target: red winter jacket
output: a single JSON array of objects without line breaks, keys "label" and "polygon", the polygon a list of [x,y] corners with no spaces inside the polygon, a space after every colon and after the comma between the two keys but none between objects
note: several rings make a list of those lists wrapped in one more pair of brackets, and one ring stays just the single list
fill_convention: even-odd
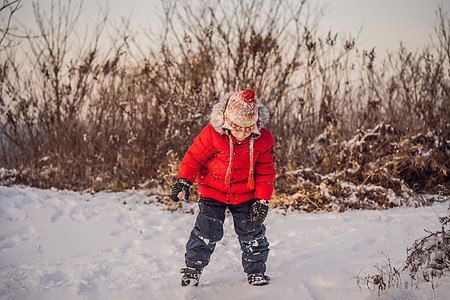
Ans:
[{"label": "red winter jacket", "polygon": [[[274,139],[269,130],[261,127],[259,136],[253,135],[240,142],[225,130],[219,129],[220,134],[210,122],[194,140],[193,144],[186,153],[181,164],[178,178],[186,178],[193,182],[198,179],[199,196],[213,198],[228,204],[237,204],[255,198],[269,200],[272,194],[275,175],[273,148]],[[250,159],[251,139],[253,139],[253,170],[250,170]],[[253,173],[254,179],[254,185],[248,176]],[[227,169],[230,173],[229,179],[226,180]],[[233,150],[230,164],[230,149]]]}]

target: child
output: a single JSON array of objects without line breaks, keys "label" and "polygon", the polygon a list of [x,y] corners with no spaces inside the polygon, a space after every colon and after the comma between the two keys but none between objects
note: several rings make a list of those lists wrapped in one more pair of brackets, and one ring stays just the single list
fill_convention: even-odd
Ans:
[{"label": "child", "polygon": [[186,246],[185,262],[187,267],[181,269],[182,277],[181,286],[198,285],[203,268],[207,266],[216,244],[223,237],[223,224],[227,207],[232,212],[235,230],[241,246],[243,268],[247,274],[248,282],[253,285],[267,285],[270,279],[265,273],[269,247],[265,234],[266,229],[263,222],[268,212],[269,201],[273,192],[275,173],[273,151],[274,140],[269,130],[264,127],[270,118],[267,108],[255,98],[254,90],[247,89],[222,100],[213,107],[209,123],[194,140],[193,144],[186,153],[181,163],[177,183],[172,187],[171,198],[175,201],[189,198],[189,189],[194,181],[198,178],[199,202],[199,214]]}]

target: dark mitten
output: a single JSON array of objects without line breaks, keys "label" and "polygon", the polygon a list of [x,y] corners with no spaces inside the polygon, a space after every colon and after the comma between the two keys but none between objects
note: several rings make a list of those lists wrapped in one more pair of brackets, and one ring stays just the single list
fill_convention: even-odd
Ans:
[{"label": "dark mitten", "polygon": [[265,200],[257,199],[256,200],[252,205],[250,209],[250,220],[256,225],[261,225],[264,221],[268,213],[269,205],[269,200]]},{"label": "dark mitten", "polygon": [[177,202],[181,199],[185,200],[186,201],[189,199],[190,191],[189,191],[192,184],[190,180],[184,178],[180,178],[176,184],[172,187],[171,194],[171,199],[176,202]]}]

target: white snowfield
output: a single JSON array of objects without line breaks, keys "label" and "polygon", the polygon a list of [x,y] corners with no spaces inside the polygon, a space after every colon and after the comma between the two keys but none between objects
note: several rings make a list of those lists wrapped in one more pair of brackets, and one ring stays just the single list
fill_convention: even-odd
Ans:
[{"label": "white snowfield", "polygon": [[[272,209],[266,221],[268,239],[271,245],[267,274],[271,276],[271,283],[264,287],[249,286],[242,270],[239,244],[232,225],[231,215],[227,215],[224,238],[217,246],[210,263],[203,273],[199,287],[181,287],[179,269],[184,266],[184,247],[195,220],[197,209],[196,204],[185,204],[182,210],[168,211],[166,205],[157,203],[155,196],[148,196],[146,191],[130,191],[119,193],[102,192],[95,194],[17,187],[0,187],[0,299],[228,299],[378,299],[378,293],[369,291],[365,286],[358,287],[356,277],[378,273],[373,265],[384,266],[387,262],[385,255],[390,257],[393,267],[402,268],[406,257],[406,248],[425,235],[424,229],[435,230],[441,229],[437,216],[449,215],[450,198],[444,203],[436,203],[432,207],[412,208],[400,208],[384,211],[353,211],[342,213],[311,213],[289,212],[285,215]],[[436,287],[434,291],[429,283],[423,282],[416,288],[390,290],[381,294],[381,299],[450,299],[450,275],[435,280]],[[406,272],[401,275],[404,282],[409,280]],[[188,213],[193,208],[195,214]]]}]

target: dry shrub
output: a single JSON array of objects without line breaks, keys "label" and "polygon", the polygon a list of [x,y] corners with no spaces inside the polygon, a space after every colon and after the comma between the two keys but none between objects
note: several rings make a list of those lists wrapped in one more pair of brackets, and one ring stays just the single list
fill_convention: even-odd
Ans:
[{"label": "dry shrub", "polygon": [[411,278],[417,280],[417,274],[420,270],[425,281],[433,283],[433,278],[445,276],[450,270],[450,229],[448,228],[450,220],[450,216],[439,217],[441,225],[441,230],[435,232],[427,231],[428,235],[415,241],[413,245],[407,249],[406,266],[403,268],[409,270]]},{"label": "dry shrub", "polygon": [[[378,296],[387,291],[404,292],[413,287],[418,288],[423,280],[431,284],[434,293],[438,285],[436,279],[447,275],[450,269],[450,231],[448,228],[450,221],[450,216],[438,217],[441,224],[441,230],[433,232],[424,230],[429,234],[422,238],[415,240],[412,246],[407,248],[407,255],[405,263],[403,267],[394,267],[389,257],[383,253],[387,260],[386,264],[382,266],[375,265],[376,272],[373,274],[368,273],[361,277],[359,273],[356,278],[356,282],[361,290],[361,285],[365,285],[370,291],[377,291]],[[409,277],[409,280],[402,279],[402,276]],[[420,271],[422,277],[417,276]]]},{"label": "dry shrub", "polygon": [[[293,176],[292,174],[286,175],[292,177],[285,182],[290,182],[295,181],[296,183],[292,185],[285,185],[283,180],[283,187],[277,187],[272,202],[274,207],[282,208],[286,210],[290,209],[300,210],[309,212],[314,211],[338,211],[342,212],[351,209],[386,209],[399,206],[419,206],[428,204],[430,200],[424,198],[400,183],[401,187],[401,193],[397,194],[391,189],[370,184],[370,185],[359,186],[339,178],[334,174],[321,175],[308,169],[306,178],[303,171],[297,173]],[[316,183],[310,181],[313,172]]]},{"label": "dry shrub", "polygon": [[275,206],[309,211],[318,210],[374,209],[384,209],[399,206],[414,206],[427,205],[439,198],[425,198],[420,194],[436,192],[438,188],[441,195],[450,195],[449,158],[445,150],[447,146],[441,144],[433,132],[413,134],[404,134],[387,124],[381,123],[369,130],[359,129],[352,139],[345,141],[334,126],[330,125],[322,134],[318,136],[310,147],[311,157],[316,157],[316,167],[312,169],[304,169],[292,172],[283,172],[276,178],[281,182],[276,185]]},{"label": "dry shrub", "polygon": [[376,273],[372,274],[368,273],[364,277],[360,277],[360,273],[356,278],[357,284],[361,291],[361,285],[365,285],[371,292],[376,291],[379,297],[383,291],[389,290],[393,290],[397,292],[407,291],[409,288],[408,281],[403,282],[402,275],[400,269],[393,266],[391,261],[389,257],[383,253],[387,260],[387,264],[380,266],[375,264]]},{"label": "dry shrub", "polygon": [[417,193],[431,192],[438,184],[442,184],[443,192],[448,195],[450,190],[449,176],[448,171],[450,158],[446,151],[447,143],[441,143],[437,134],[430,129],[426,134],[419,132],[415,134],[411,133],[403,133],[388,124],[380,123],[372,129],[359,129],[351,140],[345,141],[335,140],[333,134],[334,128],[328,129],[315,141],[321,146],[319,150],[325,158],[317,168],[321,172],[338,172],[337,178],[359,185],[373,184],[392,189],[397,194],[401,192],[401,181]]}]

